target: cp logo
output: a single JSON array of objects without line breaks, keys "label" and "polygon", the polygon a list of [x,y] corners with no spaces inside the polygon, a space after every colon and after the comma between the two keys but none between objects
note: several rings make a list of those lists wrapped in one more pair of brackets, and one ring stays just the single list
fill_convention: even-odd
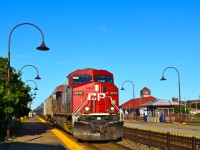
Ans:
[{"label": "cp logo", "polygon": [[106,97],[106,94],[104,93],[88,93],[87,100],[96,100],[100,101],[100,99],[102,99]]}]

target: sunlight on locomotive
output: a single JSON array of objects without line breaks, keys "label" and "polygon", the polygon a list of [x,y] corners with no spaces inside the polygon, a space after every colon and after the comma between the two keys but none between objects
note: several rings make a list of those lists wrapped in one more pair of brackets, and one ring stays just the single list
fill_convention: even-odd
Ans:
[{"label": "sunlight on locomotive", "polygon": [[101,120],[101,117],[97,117],[97,120]]},{"label": "sunlight on locomotive", "polygon": [[99,86],[100,85],[96,84],[94,86],[94,91],[97,92],[99,91]]},{"label": "sunlight on locomotive", "polygon": [[110,110],[113,111],[114,111],[114,107],[110,107]]}]

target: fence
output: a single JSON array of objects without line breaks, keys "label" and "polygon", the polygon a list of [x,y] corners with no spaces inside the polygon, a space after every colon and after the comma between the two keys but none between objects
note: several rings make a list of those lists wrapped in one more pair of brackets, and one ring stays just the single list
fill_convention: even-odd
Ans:
[{"label": "fence", "polygon": [[[200,126],[200,114],[195,114],[197,115],[191,114],[182,114],[181,116],[181,120],[180,120],[180,116],[178,114],[175,114],[171,115],[163,115],[158,117],[158,121],[159,120],[162,122],[181,122],[179,121],[186,123],[187,124],[199,124]],[[138,120],[142,121],[140,120],[148,121],[144,118],[148,116],[140,116],[131,114],[129,115],[125,115],[125,120],[137,120],[140,121]]]},{"label": "fence", "polygon": [[162,149],[171,150],[175,150],[179,149],[184,150],[200,150],[200,139],[195,137],[187,136],[183,136],[170,134],[170,132],[156,132],[149,130],[145,130],[134,128],[125,128],[125,138],[131,140],[131,141],[135,141],[140,143],[148,145],[150,147],[157,147]]}]

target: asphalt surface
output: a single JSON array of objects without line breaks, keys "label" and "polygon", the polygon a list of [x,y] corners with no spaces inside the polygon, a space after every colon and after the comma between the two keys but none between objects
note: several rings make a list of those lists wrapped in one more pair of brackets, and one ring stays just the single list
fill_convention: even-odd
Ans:
[{"label": "asphalt surface", "polygon": [[27,121],[23,122],[23,123],[22,127],[18,130],[16,134],[16,138],[11,142],[7,142],[1,143],[0,148],[0,150],[65,150],[69,148],[65,146],[65,145],[56,135],[52,133],[45,123],[40,122],[37,117],[32,117],[34,118],[29,118]]}]

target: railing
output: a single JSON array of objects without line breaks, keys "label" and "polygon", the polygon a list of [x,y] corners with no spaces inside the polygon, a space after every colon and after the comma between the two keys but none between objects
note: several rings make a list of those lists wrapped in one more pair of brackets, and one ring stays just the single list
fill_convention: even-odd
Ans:
[{"label": "railing", "polygon": [[[188,124],[199,124],[200,126],[200,113],[199,115],[189,114],[182,114],[181,116],[182,122]],[[158,120],[160,120],[160,122],[179,122],[179,118],[180,116],[177,114],[173,114],[175,115],[166,115],[160,116],[159,115]],[[132,114],[129,115],[125,114],[125,120],[142,120],[147,121],[144,116],[140,116]],[[162,119],[159,118],[163,117],[162,118]]]},{"label": "railing", "polygon": [[150,147],[155,147],[168,150],[175,150],[179,149],[184,150],[200,150],[200,138],[189,136],[183,136],[170,134],[170,132],[157,132],[149,130],[145,130],[134,128],[128,128],[126,127],[124,128],[125,132],[125,139],[128,139],[132,141],[138,142],[149,146]]}]

